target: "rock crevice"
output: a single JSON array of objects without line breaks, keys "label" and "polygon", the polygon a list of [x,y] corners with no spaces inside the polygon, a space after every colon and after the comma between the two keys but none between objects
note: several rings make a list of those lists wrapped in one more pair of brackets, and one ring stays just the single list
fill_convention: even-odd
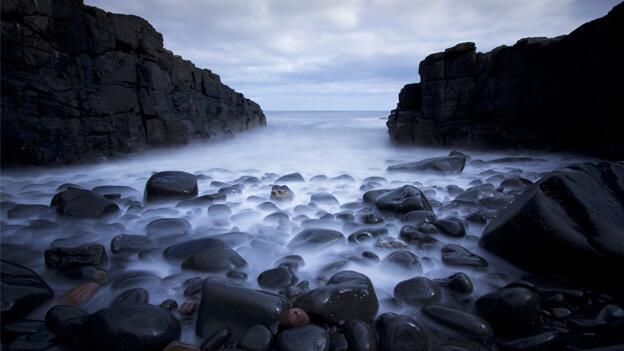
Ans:
[{"label": "rock crevice", "polygon": [[23,164],[45,165],[77,162],[128,153],[148,147],[186,144],[194,139],[211,139],[267,124],[260,106],[222,83],[219,76],[206,69],[201,69],[164,48],[162,36],[144,19],[134,16],[109,13],[83,4],[82,0],[5,0],[2,5],[2,54],[1,58],[2,96],[2,165],[7,166]]}]

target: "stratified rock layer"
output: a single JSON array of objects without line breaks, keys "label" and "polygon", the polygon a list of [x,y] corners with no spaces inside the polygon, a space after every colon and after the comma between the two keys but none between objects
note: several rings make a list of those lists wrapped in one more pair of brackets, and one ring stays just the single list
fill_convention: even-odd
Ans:
[{"label": "stratified rock layer", "polygon": [[221,83],[219,76],[206,69],[200,69],[164,48],[162,36],[146,21],[136,16],[113,14],[83,4],[81,0],[7,0],[2,3],[2,52],[1,56],[2,86],[2,165],[68,163],[131,152],[150,146],[181,145],[197,138],[208,139],[227,135],[266,123],[264,114],[258,105]]},{"label": "stratified rock layer", "polygon": [[605,157],[620,158],[624,156],[624,140],[620,137],[624,129],[621,102],[621,84],[624,79],[624,47],[617,44],[624,41],[624,4],[619,4],[605,17],[585,24],[566,36],[551,39],[541,38],[522,39],[510,47],[503,46],[486,53],[477,53],[475,43],[463,43],[439,53],[432,54],[420,63],[419,72],[422,82],[406,85],[400,93],[397,109],[392,112],[387,123],[391,138],[399,142],[432,145],[457,145],[479,147],[517,147],[556,150],[574,150]]}]

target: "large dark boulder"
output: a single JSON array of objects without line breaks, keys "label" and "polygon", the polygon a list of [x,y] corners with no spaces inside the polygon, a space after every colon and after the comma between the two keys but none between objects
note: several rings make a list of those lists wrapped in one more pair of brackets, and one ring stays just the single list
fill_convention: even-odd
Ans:
[{"label": "large dark boulder", "polygon": [[500,213],[486,228],[480,240],[481,246],[522,267],[540,274],[552,274],[607,289],[622,296],[624,292],[624,286],[606,273],[624,265],[624,164],[617,162],[603,162],[597,164],[587,163],[577,164],[552,173],[530,187],[509,207]]},{"label": "large dark boulder", "polygon": [[441,175],[449,175],[460,174],[463,170],[467,159],[463,156],[449,156],[447,157],[438,157],[426,159],[419,161],[404,163],[390,166],[386,169],[389,171],[400,172],[431,173]]},{"label": "large dark boulder", "polygon": [[77,337],[76,343],[79,349],[102,350],[100,351],[115,350],[162,351],[170,342],[179,340],[181,333],[180,323],[171,312],[156,306],[145,304],[140,305],[121,306],[104,309],[86,317],[86,321],[83,329]]},{"label": "large dark boulder", "polygon": [[556,38],[528,38],[519,40],[515,45],[498,47],[487,53],[477,53],[475,43],[461,43],[442,52],[431,54],[421,61],[419,69],[420,83],[407,85],[401,90],[397,107],[391,114],[387,123],[390,136],[394,141],[430,145],[457,145],[477,147],[521,147],[526,148],[571,150],[620,159],[624,156],[624,121],[621,117],[621,83],[624,79],[624,46],[616,44],[624,41],[624,4],[618,4],[604,17],[585,24],[567,35]]},{"label": "large dark boulder", "polygon": [[425,195],[420,189],[410,185],[405,185],[405,186],[383,193],[374,200],[376,207],[383,210],[391,211],[401,213],[407,213],[416,210],[424,210],[431,211],[432,208]]},{"label": "large dark boulder", "polygon": [[207,139],[231,134],[265,124],[265,116],[258,105],[222,83],[218,75],[206,69],[200,69],[163,47],[163,37],[149,23],[140,17],[109,13],[94,7],[84,5],[82,0],[46,1],[7,0],[2,2],[1,65],[2,102],[1,107],[1,160],[3,165],[69,163],[128,153],[152,146],[182,145],[196,138]]},{"label": "large dark boulder", "polygon": [[197,334],[206,337],[223,328],[229,328],[236,339],[242,337],[246,330],[253,325],[260,324],[269,327],[280,321],[282,314],[289,308],[286,299],[276,295],[235,285],[230,282],[213,277],[205,279],[202,287],[201,298],[196,327]]},{"label": "large dark boulder", "polygon": [[58,213],[65,216],[81,218],[99,218],[119,212],[119,206],[112,201],[95,192],[89,190],[70,187],[68,189],[58,193],[52,198],[50,206],[56,209]]},{"label": "large dark boulder", "polygon": [[197,177],[189,173],[178,171],[167,171],[163,172],[159,172],[151,176],[146,184],[144,197],[146,201],[169,200],[175,200],[188,199],[197,196],[198,192]]},{"label": "large dark boulder", "polygon": [[326,285],[310,291],[296,298],[294,302],[294,306],[302,309],[312,316],[316,316],[329,323],[336,323],[341,320],[345,320],[358,319],[366,321],[372,321],[377,313],[379,306],[376,294],[372,283],[369,278],[362,274],[351,271],[343,271],[337,273],[328,281]]},{"label": "large dark boulder", "polygon": [[17,264],[4,260],[0,260],[0,280],[1,316],[3,323],[19,318],[33,310],[48,300],[53,297],[53,291],[39,275],[27,268]]}]

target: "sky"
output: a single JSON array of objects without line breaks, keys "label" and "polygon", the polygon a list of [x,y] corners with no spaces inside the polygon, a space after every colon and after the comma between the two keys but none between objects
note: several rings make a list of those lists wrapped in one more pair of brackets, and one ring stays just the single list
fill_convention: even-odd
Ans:
[{"label": "sky", "polygon": [[427,55],[466,41],[475,42],[479,51],[488,51],[500,45],[511,45],[523,37],[547,36],[552,37],[568,33],[587,21],[603,16],[621,0],[84,0],[88,4],[112,12],[138,15],[148,20],[164,37],[164,46],[201,68],[207,68],[220,75],[224,83],[260,104],[264,110],[371,110],[388,111],[395,108],[400,90],[404,84],[419,81],[418,65]]}]

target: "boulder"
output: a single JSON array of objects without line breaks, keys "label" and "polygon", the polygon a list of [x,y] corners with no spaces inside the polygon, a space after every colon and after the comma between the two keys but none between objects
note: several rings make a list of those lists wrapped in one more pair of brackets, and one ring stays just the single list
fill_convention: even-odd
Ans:
[{"label": "boulder", "polygon": [[404,214],[416,210],[423,210],[432,211],[432,207],[422,191],[413,186],[405,185],[405,186],[386,192],[380,194],[374,201],[376,207],[382,210],[386,210]]},{"label": "boulder", "polygon": [[541,303],[541,297],[533,290],[529,288],[520,286],[510,286],[482,296],[476,302],[476,311],[478,315],[487,320],[497,334],[516,333],[520,333],[529,329],[538,323],[538,320],[542,312]]},{"label": "boulder", "polygon": [[254,325],[259,324],[269,327],[273,324],[279,322],[282,316],[288,307],[287,301],[280,296],[235,285],[219,278],[209,277],[204,282],[201,295],[201,302],[199,307],[196,328],[197,334],[206,337],[223,328],[229,328],[236,339],[242,337],[246,330]]},{"label": "boulder", "polygon": [[466,157],[458,155],[456,156],[438,157],[426,159],[419,161],[405,163],[389,166],[386,170],[393,172],[405,172],[426,173],[430,173],[440,175],[453,175],[460,174],[464,169],[466,162]]},{"label": "boulder", "polygon": [[512,205],[504,210],[488,224],[480,240],[481,246],[525,269],[541,274],[548,274],[560,276],[599,288],[607,289],[617,295],[624,296],[623,286],[606,275],[596,273],[609,271],[624,264],[624,170],[624,164],[617,162],[601,162],[576,164],[549,174],[528,188]]},{"label": "boulder", "polygon": [[194,198],[198,193],[197,177],[189,173],[178,171],[166,171],[153,174],[149,179],[146,184],[144,197],[146,201],[173,200],[181,200]]},{"label": "boulder", "polygon": [[376,322],[376,326],[379,336],[379,349],[383,351],[408,350],[417,351],[427,351],[429,348],[429,343],[424,331],[418,323],[408,316],[393,314],[395,313],[384,313],[377,318]]},{"label": "boulder", "polygon": [[329,246],[345,244],[346,240],[343,234],[337,231],[326,229],[306,229],[299,233],[288,243],[288,247],[292,250],[320,250],[329,247]]},{"label": "boulder", "polygon": [[394,289],[394,296],[407,305],[416,307],[438,302],[441,298],[441,292],[436,283],[425,277],[417,277],[399,282]]},{"label": "boulder", "polygon": [[[342,320],[360,319],[366,321],[372,321],[377,313],[379,306],[373,285],[369,278],[362,274],[350,271],[343,271],[337,273],[328,281],[326,285],[310,291],[297,297],[293,303],[294,306],[302,309],[312,316],[320,318],[326,322],[332,324]],[[353,306],[358,306],[358,308],[353,308]]]},{"label": "boulder", "polygon": [[51,201],[51,207],[55,208],[58,213],[65,216],[81,218],[99,218],[117,213],[119,209],[118,205],[95,192],[83,189],[69,187],[68,189],[56,194]]},{"label": "boulder", "polygon": [[33,271],[20,265],[2,259],[0,262],[0,282],[1,284],[0,297],[2,301],[1,306],[1,317],[4,323],[21,317],[33,310],[48,300],[53,297],[53,291],[40,276]]},{"label": "boulder", "polygon": [[81,266],[93,266],[102,264],[106,259],[106,252],[104,246],[97,244],[86,244],[74,247],[56,247],[46,250],[44,254],[46,266],[50,268],[64,269]]},{"label": "boulder", "polygon": [[494,335],[492,329],[486,321],[477,316],[470,314],[458,309],[442,305],[435,304],[423,307],[422,312],[428,317],[434,321],[444,326],[471,337],[486,339],[490,338]]},{"label": "boulder", "polygon": [[307,326],[298,327],[285,330],[278,334],[276,340],[276,347],[278,351],[301,351],[305,350],[314,351],[328,351],[330,343],[328,331],[316,325],[305,325]]},{"label": "boulder", "polygon": [[164,349],[170,342],[179,340],[181,333],[180,323],[169,311],[153,305],[144,304],[138,305],[113,307],[101,310],[87,317],[86,326],[79,336],[79,349],[102,350],[125,349],[143,351],[159,351]]},{"label": "boulder", "polygon": [[186,269],[204,272],[209,272],[213,273],[218,272],[225,272],[231,270],[239,269],[247,266],[246,260],[233,250],[226,247],[210,247],[196,252],[182,263],[182,267]]}]

